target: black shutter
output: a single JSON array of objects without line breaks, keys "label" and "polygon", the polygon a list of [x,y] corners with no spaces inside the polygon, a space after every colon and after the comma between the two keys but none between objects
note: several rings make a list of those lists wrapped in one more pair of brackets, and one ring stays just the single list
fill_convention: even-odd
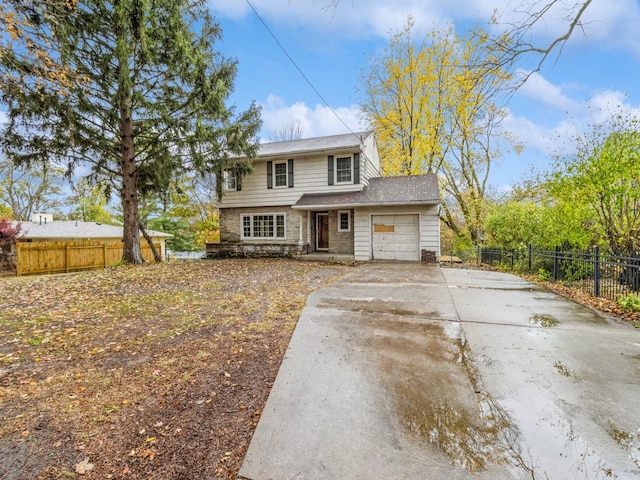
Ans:
[{"label": "black shutter", "polygon": [[272,161],[268,161],[267,164],[267,188],[272,190],[273,186],[273,180],[272,165]]},{"label": "black shutter", "polygon": [[289,158],[288,163],[288,187],[293,189],[294,185],[294,160]]},{"label": "black shutter", "polygon": [[236,182],[236,191],[241,191],[241,181],[242,179],[237,170],[234,170],[234,174]]},{"label": "black shutter", "polygon": [[359,153],[354,153],[353,161],[354,163],[353,167],[354,177],[354,184],[359,184],[360,182],[360,160]]},{"label": "black shutter", "polygon": [[334,156],[329,154],[328,159],[328,185],[333,185],[334,183]]}]

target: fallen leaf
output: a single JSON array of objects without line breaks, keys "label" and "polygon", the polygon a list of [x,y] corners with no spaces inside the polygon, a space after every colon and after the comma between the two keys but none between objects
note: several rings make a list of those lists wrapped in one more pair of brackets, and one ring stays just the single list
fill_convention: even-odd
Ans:
[{"label": "fallen leaf", "polygon": [[22,437],[26,437],[28,436],[30,432],[29,430],[26,430],[21,433]]},{"label": "fallen leaf", "polygon": [[93,470],[94,466],[92,463],[90,463],[88,458],[83,461],[75,465],[75,472],[81,475],[83,475]]}]

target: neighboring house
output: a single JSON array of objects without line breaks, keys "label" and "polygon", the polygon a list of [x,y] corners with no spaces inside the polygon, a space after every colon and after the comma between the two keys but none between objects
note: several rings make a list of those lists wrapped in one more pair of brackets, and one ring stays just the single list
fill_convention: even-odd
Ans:
[{"label": "neighboring house", "polygon": [[[26,221],[16,222],[21,225],[22,241],[33,242],[83,242],[87,241],[96,242],[121,242],[123,235],[123,227],[92,222],[70,221],[54,221],[52,214],[41,214],[37,213],[32,215],[32,221]],[[147,231],[155,244],[159,244],[161,248],[160,253],[162,258],[166,259],[166,250],[165,241],[173,235],[155,231]]]},{"label": "neighboring house", "polygon": [[380,260],[439,261],[439,195],[437,178],[434,174],[397,177],[380,177],[380,161],[374,133],[369,132],[262,144],[253,165],[253,172],[239,181],[231,167],[223,172],[224,194],[219,204],[220,226],[220,244],[207,244],[208,255],[228,253],[271,253],[292,254],[325,253],[329,256],[348,256],[357,261]]}]

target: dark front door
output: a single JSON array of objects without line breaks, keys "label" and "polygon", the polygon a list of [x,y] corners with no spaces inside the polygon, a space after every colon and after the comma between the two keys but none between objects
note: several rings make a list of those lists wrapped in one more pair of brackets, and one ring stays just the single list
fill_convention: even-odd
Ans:
[{"label": "dark front door", "polygon": [[321,214],[316,214],[316,250],[328,250],[329,246],[329,238],[328,240],[329,229],[328,214],[325,213]]}]

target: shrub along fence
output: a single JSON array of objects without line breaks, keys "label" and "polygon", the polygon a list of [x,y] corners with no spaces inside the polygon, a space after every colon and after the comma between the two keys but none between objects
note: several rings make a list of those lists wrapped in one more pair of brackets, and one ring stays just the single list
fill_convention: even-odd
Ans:
[{"label": "shrub along fence", "polygon": [[[59,273],[71,272],[84,270],[105,268],[116,264],[122,259],[123,251],[123,246],[121,242],[17,242],[16,247],[16,272],[18,276],[25,275]],[[150,246],[145,242],[141,242],[141,251],[144,261],[153,262],[154,258]],[[154,244],[157,250],[161,249],[159,244]]]},{"label": "shrub along fence", "polygon": [[535,273],[554,281],[562,281],[593,295],[615,301],[619,296],[640,292],[640,255],[619,256],[603,253],[598,246],[592,251],[565,251],[557,247],[553,249],[544,249],[531,246],[523,249],[479,249],[477,256],[478,262],[483,264],[496,265],[513,270]]}]

